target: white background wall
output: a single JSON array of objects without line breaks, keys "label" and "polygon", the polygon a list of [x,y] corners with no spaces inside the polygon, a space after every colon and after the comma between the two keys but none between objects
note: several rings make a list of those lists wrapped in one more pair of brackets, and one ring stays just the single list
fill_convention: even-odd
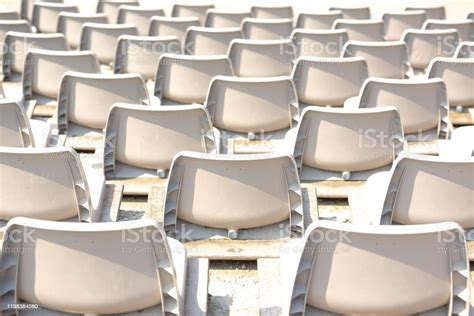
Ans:
[{"label": "white background wall", "polygon": [[[377,18],[381,17],[382,13],[387,12],[403,10],[406,6],[427,5],[445,5],[448,19],[464,19],[469,11],[474,11],[474,0],[356,0],[257,0],[140,0],[143,6],[160,7],[164,8],[169,15],[173,3],[205,4],[210,3],[214,3],[217,8],[237,10],[243,11],[248,10],[253,5],[261,5],[265,6],[278,5],[292,5],[296,15],[300,12],[308,12],[325,11],[332,6],[363,6],[368,5],[371,7],[373,18]],[[95,11],[96,4],[97,0],[65,0],[65,2],[75,4],[79,6],[81,11],[90,13]],[[20,6],[21,0],[0,0],[0,5],[8,6],[17,10]]]}]

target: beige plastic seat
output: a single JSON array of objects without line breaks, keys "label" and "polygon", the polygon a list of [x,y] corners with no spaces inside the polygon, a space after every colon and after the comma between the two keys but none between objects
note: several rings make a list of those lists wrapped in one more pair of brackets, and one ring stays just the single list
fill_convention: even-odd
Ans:
[{"label": "beige plastic seat", "polygon": [[34,137],[25,112],[21,106],[16,102],[1,99],[0,102],[0,146],[5,147],[21,147],[23,148],[34,147]]},{"label": "beige plastic seat", "polygon": [[409,29],[403,34],[402,39],[408,47],[410,63],[411,67],[416,71],[423,72],[434,57],[441,56],[450,57],[454,53],[454,49],[459,41],[459,34],[455,29],[445,30],[417,30]]},{"label": "beige plastic seat", "polygon": [[[470,157],[474,157],[474,146],[472,146],[472,138],[474,135],[474,130],[469,128],[474,126],[472,125],[468,126],[464,126],[456,128],[455,131],[463,132],[458,134],[456,138],[453,138],[452,134],[450,140],[439,140],[437,144],[438,148],[438,155],[441,157],[451,159],[457,159]],[[473,258],[470,260],[474,260],[474,252],[469,256]],[[468,130],[463,131],[464,127]],[[470,233],[474,234],[474,230]]]},{"label": "beige plastic seat", "polygon": [[456,107],[456,111],[460,112],[466,107],[470,107],[474,106],[474,90],[472,89],[474,82],[474,59],[445,58],[441,57],[436,57],[431,62],[427,72],[429,78],[442,78],[446,85],[449,103],[450,107]]},{"label": "beige plastic seat", "polygon": [[347,31],[350,40],[365,41],[385,41],[385,35],[384,24],[382,20],[351,20],[343,19],[341,20],[337,20],[334,22],[333,29],[343,29]]},{"label": "beige plastic seat", "polygon": [[252,16],[255,18],[268,19],[293,19],[293,11],[292,6],[280,6],[282,7],[274,6],[252,6],[251,9]]},{"label": "beige plastic seat", "polygon": [[417,11],[408,11],[396,13],[387,13],[383,14],[382,18],[384,22],[386,35],[386,40],[391,41],[400,41],[403,34],[407,29],[421,29],[426,18],[426,13],[421,10]]},{"label": "beige plastic seat", "polygon": [[187,29],[191,26],[200,26],[200,22],[198,18],[194,17],[153,17],[151,20],[149,36],[176,36],[182,44],[184,42]]},{"label": "beige plastic seat", "polygon": [[252,149],[256,152],[276,152],[285,147],[285,133],[290,129],[296,127],[299,117],[297,94],[291,78],[287,77],[257,78],[244,78],[220,76],[216,76],[211,82],[208,95],[205,103],[215,127],[221,131],[223,141],[222,152],[236,151],[235,148],[231,149],[227,148],[227,139],[241,140],[245,141],[258,139],[265,142],[256,146]]},{"label": "beige plastic seat", "polygon": [[454,53],[453,57],[460,58],[474,58],[474,42],[460,42],[456,49],[455,53]]},{"label": "beige plastic seat", "polygon": [[31,49],[27,54],[25,62],[25,67],[23,75],[23,92],[25,99],[37,98],[41,96],[53,99],[57,99],[59,92],[61,81],[64,74],[68,71],[78,71],[86,73],[99,73],[100,70],[98,60],[92,52],[58,51]]},{"label": "beige plastic seat", "polygon": [[335,21],[339,19],[343,19],[343,15],[342,12],[333,10],[333,11],[313,13],[300,13],[297,18],[296,22],[295,29],[302,28],[302,29],[325,30],[330,30]]},{"label": "beige plastic seat", "polygon": [[[169,235],[186,236],[192,239],[203,239],[215,235],[227,235],[233,239],[278,239],[284,237],[300,237],[304,230],[304,221],[302,199],[298,175],[293,158],[289,155],[240,155],[236,156],[181,152],[175,156],[170,172],[166,193],[163,220],[165,230]],[[208,192],[221,192],[211,198]]]},{"label": "beige plastic seat", "polygon": [[[22,216],[39,219],[58,221],[96,222],[100,220],[103,199],[105,195],[105,178],[100,170],[92,168],[83,169],[78,155],[74,150],[64,147],[38,148],[24,148],[0,147],[0,184],[2,188],[0,203],[0,221],[7,221],[15,217]],[[15,178],[15,185],[11,185],[11,180]]]},{"label": "beige plastic seat", "polygon": [[146,80],[154,80],[160,56],[165,53],[170,53],[181,54],[181,45],[177,37],[173,36],[135,36],[123,35],[119,37],[114,67],[114,71],[116,74],[127,73],[138,73]]},{"label": "beige plastic seat", "polygon": [[228,50],[230,43],[233,39],[239,39],[243,37],[242,32],[239,28],[213,28],[192,26],[187,29],[185,43],[185,53],[192,55],[227,55]]},{"label": "beige plastic seat", "polygon": [[344,46],[342,56],[345,57],[351,57],[360,56],[365,58],[368,66],[369,77],[377,77],[399,79],[404,79],[409,69],[409,63],[407,45],[402,41],[377,42],[348,41]]},{"label": "beige plastic seat", "polygon": [[[373,224],[391,225],[389,224],[409,225],[438,223],[444,221],[452,221],[457,223],[467,230],[474,229],[474,214],[471,209],[474,202],[474,157],[444,157],[407,154],[403,154],[395,163],[391,171],[378,174],[369,178],[362,192],[349,198],[353,215],[354,216]],[[472,238],[472,234],[468,234],[468,238]]]},{"label": "beige plastic seat", "polygon": [[241,28],[245,38],[255,40],[278,40],[285,39],[290,37],[293,30],[293,23],[291,19],[267,19],[245,18],[242,22]]},{"label": "beige plastic seat", "polygon": [[281,269],[284,307],[283,315],[389,315],[395,312],[400,315],[469,315],[469,264],[466,258],[466,242],[462,228],[458,224],[450,222],[430,225],[396,226],[375,226],[342,224],[329,221],[320,221],[308,227],[306,234],[297,250],[293,249],[283,256]]},{"label": "beige plastic seat", "polygon": [[[462,147],[463,149],[466,148],[470,149],[471,154],[469,155],[474,157],[474,142],[471,141],[474,137],[474,126],[470,125],[472,126],[465,126],[459,127],[454,130],[451,135],[451,141]],[[441,152],[440,155],[442,154]]]},{"label": "beige plastic seat", "polygon": [[248,18],[252,17],[251,12],[241,12],[227,11],[216,9],[209,9],[206,14],[205,19],[204,26],[207,27],[225,28],[226,27],[240,27],[241,23],[244,18]]},{"label": "beige plastic seat", "polygon": [[171,16],[174,17],[195,17],[199,19],[200,25],[202,25],[204,21],[207,10],[216,8],[213,4],[190,5],[180,4],[174,4],[172,9]]},{"label": "beige plastic seat", "polygon": [[15,48],[13,49],[8,49],[3,57],[3,73],[5,77],[9,77],[13,75],[13,73],[22,74],[24,70],[26,57],[28,50],[32,48],[59,51],[68,51],[69,47],[63,34],[57,33],[44,34],[32,33],[8,32],[5,38],[5,46]]},{"label": "beige plastic seat", "polygon": [[118,16],[119,10],[122,5],[132,6],[133,5],[138,6],[139,4],[139,0],[99,0],[97,3],[96,13],[102,13],[106,15],[108,20],[108,23],[116,23]]},{"label": "beige plastic seat", "polygon": [[137,30],[135,26],[130,24],[110,24],[84,23],[82,30],[80,48],[81,51],[88,50],[93,51],[101,64],[109,64],[114,62],[118,39],[122,35],[137,35]]},{"label": "beige plastic seat", "polygon": [[364,20],[372,18],[371,17],[370,7],[332,7],[328,10],[333,11],[338,11],[342,12],[344,20],[345,19],[360,19]]},{"label": "beige plastic seat", "polygon": [[164,10],[160,8],[149,8],[137,6],[128,6],[124,5],[120,7],[117,20],[117,24],[133,24],[137,29],[138,35],[145,36],[149,34],[150,26],[151,22],[150,19],[155,16],[165,16]]},{"label": "beige plastic seat", "polygon": [[389,170],[396,157],[403,149],[403,131],[398,112],[394,107],[389,106],[381,108],[375,108],[351,110],[346,109],[311,106],[304,110],[299,123],[297,132],[294,137],[294,156],[299,170],[301,179],[306,180],[366,180],[369,175],[380,171]]},{"label": "beige plastic seat", "polygon": [[348,34],[346,30],[323,30],[301,29],[295,29],[293,32],[291,37],[296,49],[296,56],[299,57],[305,56],[316,57],[339,57],[341,54],[343,46],[349,39]]},{"label": "beige plastic seat", "polygon": [[57,124],[59,132],[70,137],[85,135],[96,133],[102,136],[102,131],[106,126],[109,110],[116,103],[121,102],[141,104],[151,104],[148,95],[145,83],[139,74],[106,75],[104,74],[90,74],[78,72],[66,72],[63,77],[61,83],[61,87],[59,92],[57,112]]},{"label": "beige plastic seat", "polygon": [[232,62],[233,68],[236,76],[245,77],[259,77],[282,76],[287,76],[291,74],[295,50],[291,40],[252,40],[236,39],[231,42],[229,49],[229,57]]},{"label": "beige plastic seat", "polygon": [[428,19],[437,19],[441,20],[445,19],[446,16],[445,11],[445,7],[443,6],[419,6],[415,7],[408,7],[404,10],[408,11],[412,11],[414,10],[418,11],[421,10],[425,11],[426,14]]},{"label": "beige plastic seat", "polygon": [[406,141],[428,141],[440,138],[447,138],[452,130],[452,126],[449,117],[449,105],[446,92],[446,87],[442,79],[437,78],[433,79],[395,79],[369,78],[364,84],[358,97],[355,97],[346,101],[345,108],[370,108],[390,106],[394,106],[399,111]]},{"label": "beige plastic seat", "polygon": [[460,40],[465,41],[474,41],[474,20],[467,19],[465,20],[438,20],[430,19],[426,20],[423,26],[423,29],[455,29],[459,32]]},{"label": "beige plastic seat", "polygon": [[[5,38],[6,34],[11,31],[27,33],[31,32],[31,27],[27,20],[5,20],[4,21],[0,21],[0,42],[3,43]],[[4,51],[3,54],[5,53]]]},{"label": "beige plastic seat", "polygon": [[1,8],[0,9],[0,20],[20,20],[20,17],[17,11],[11,9]]},{"label": "beige plastic seat", "polygon": [[0,100],[0,146],[9,147],[20,147],[24,148],[39,147],[47,147],[51,129],[48,123],[40,120],[29,120],[22,106],[18,102],[7,100]]},{"label": "beige plastic seat", "polygon": [[77,49],[80,45],[82,28],[85,23],[96,23],[107,24],[107,18],[105,14],[87,14],[75,13],[63,12],[59,14],[58,29],[58,33],[63,33],[69,45],[73,49]]},{"label": "beige plastic seat", "polygon": [[226,56],[197,56],[170,54],[163,54],[159,60],[155,81],[155,96],[159,97],[162,104],[166,105],[175,104],[190,104],[194,103],[203,104],[206,98],[210,81],[214,76],[221,75],[232,76],[233,72],[231,62]]},{"label": "beige plastic seat", "polygon": [[49,3],[62,3],[65,1],[63,0],[21,0],[21,9],[20,7],[21,13],[21,17],[26,20],[31,21],[33,21],[32,20],[34,5],[36,2]]},{"label": "beige plastic seat", "polygon": [[77,6],[73,5],[57,3],[50,3],[38,2],[34,4],[32,20],[32,25],[36,28],[38,32],[45,33],[56,33],[58,28],[59,14],[63,12],[79,13]]},{"label": "beige plastic seat", "polygon": [[157,106],[143,107],[145,106],[119,103],[114,105],[110,112],[106,129],[106,139],[104,153],[104,169],[107,179],[121,178],[119,179],[139,177],[143,178],[156,177],[165,178],[171,166],[172,160],[176,153],[185,150],[197,152],[219,153],[219,134],[214,131],[206,109],[201,105],[194,104],[169,107]]},{"label": "beige plastic seat", "polygon": [[[91,224],[71,223],[61,223],[23,218],[15,218],[6,228],[7,236],[4,241],[2,251],[9,254],[3,257],[1,264],[5,271],[1,276],[2,284],[6,284],[4,299],[6,303],[2,307],[4,313],[15,313],[15,309],[8,309],[8,306],[27,302],[36,306],[35,314],[50,315],[93,314],[136,315],[185,315],[185,309],[205,314],[206,310],[201,310],[199,306],[184,306],[193,304],[192,299],[187,300],[185,296],[188,290],[196,296],[197,291],[196,287],[187,283],[193,265],[187,263],[186,251],[183,245],[177,241],[167,237],[158,223],[152,220],[132,221],[126,224],[120,223],[95,223]],[[207,271],[203,271],[198,280],[207,287]],[[13,252],[18,246],[28,250],[17,255]]]},{"label": "beige plastic seat", "polygon": [[342,107],[347,99],[351,97],[357,96],[364,82],[368,77],[368,70],[366,61],[362,57],[344,58],[326,58],[302,57],[297,61],[292,74],[301,108],[307,105],[314,105]]}]

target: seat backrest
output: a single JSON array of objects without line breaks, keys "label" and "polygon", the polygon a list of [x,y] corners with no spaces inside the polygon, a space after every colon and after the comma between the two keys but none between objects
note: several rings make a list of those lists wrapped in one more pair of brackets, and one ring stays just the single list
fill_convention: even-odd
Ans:
[{"label": "seat backrest", "polygon": [[213,4],[194,5],[174,4],[172,10],[171,16],[174,17],[196,17],[200,21],[200,25],[202,25],[204,21],[204,20],[207,10],[216,8]]},{"label": "seat backrest", "polygon": [[60,132],[66,132],[68,127],[68,122],[87,127],[101,130],[105,128],[109,111],[114,104],[119,102],[143,104],[149,104],[148,94],[145,83],[139,74],[121,74],[117,75],[95,74],[89,74],[77,72],[66,72],[62,78],[57,109],[58,125]]},{"label": "seat backrest", "polygon": [[328,10],[333,11],[338,11],[342,12],[344,20],[345,19],[359,19],[366,20],[371,18],[371,14],[370,9],[369,7],[352,7],[354,8],[346,7],[332,7]]},{"label": "seat backrest", "polygon": [[442,132],[446,133],[449,120],[449,106],[446,91],[446,87],[442,79],[418,79],[414,80],[398,79],[369,78],[361,89],[360,98],[360,108],[368,108],[390,106],[394,106],[399,112],[405,134],[411,134],[438,128],[438,133]]},{"label": "seat backrest", "polygon": [[[289,155],[274,155],[270,154],[254,155],[239,155],[235,156],[204,154],[189,152],[180,152],[175,158],[172,165],[168,182],[165,201],[164,214],[165,221],[164,226],[166,231],[171,233],[175,232],[177,219],[207,227],[226,229],[245,229],[261,227],[278,223],[289,219],[291,236],[301,236],[303,229],[302,199],[300,189],[299,179],[293,158]],[[210,198],[209,192],[221,192]]]},{"label": "seat backrest", "polygon": [[457,47],[453,57],[460,58],[474,58],[474,42],[461,42]]},{"label": "seat backrest", "polygon": [[164,10],[160,8],[153,9],[151,8],[145,8],[138,6],[128,6],[122,5],[119,10],[117,21],[118,24],[131,24],[135,25],[137,29],[138,35],[145,36],[149,34],[150,26],[150,19],[154,16],[164,16],[165,14]]},{"label": "seat backrest", "polygon": [[210,9],[206,12],[204,27],[214,27],[218,28],[231,27],[240,27],[241,23],[244,18],[248,18],[252,16],[251,12],[242,12],[224,11],[216,9]]},{"label": "seat backrest", "polygon": [[170,53],[181,54],[181,44],[176,36],[135,36],[123,35],[119,37],[115,59],[114,70],[115,74],[126,73],[138,73],[146,80],[154,80],[160,56],[165,53]]},{"label": "seat backrest", "polygon": [[192,26],[187,29],[185,43],[185,53],[192,55],[227,55],[230,42],[234,39],[242,38],[243,36],[240,28],[213,28]]},{"label": "seat backrest", "polygon": [[100,63],[107,64],[112,63],[114,60],[117,47],[118,38],[122,35],[137,35],[137,30],[135,26],[130,24],[109,24],[85,23],[82,29],[80,50],[89,50],[95,53]]},{"label": "seat backrest", "polygon": [[376,169],[391,164],[399,152],[403,151],[403,131],[397,110],[393,107],[350,110],[346,109],[330,108],[311,106],[304,109],[298,128],[298,133],[294,150],[294,156],[299,170],[305,165],[314,168],[337,172],[363,171]]},{"label": "seat backrest", "polygon": [[438,56],[450,57],[454,53],[454,49],[459,41],[459,34],[455,29],[443,30],[419,30],[409,29],[403,34],[402,39],[406,44],[408,48],[410,64],[412,68],[423,70],[428,66],[432,59]]},{"label": "seat backrest", "polygon": [[293,80],[295,84],[299,101],[308,104],[326,106],[328,105],[342,107],[347,98],[357,96],[362,86],[368,75],[368,70],[366,61],[362,57],[344,58],[327,58],[301,57],[297,61],[293,71]]},{"label": "seat backrest", "polygon": [[196,17],[153,17],[151,20],[149,35],[152,36],[176,36],[182,44],[184,42],[187,29],[191,26],[201,26],[199,19]]},{"label": "seat backrest", "polygon": [[19,20],[20,18],[20,17],[17,11],[11,9],[1,8],[0,11],[0,20]]},{"label": "seat backrest", "polygon": [[427,71],[429,78],[442,78],[446,85],[448,96],[450,106],[470,106],[474,105],[474,92],[473,88],[474,80],[474,61],[471,59],[448,58],[436,57],[432,61]]},{"label": "seat backrest", "polygon": [[293,32],[291,37],[296,49],[296,56],[299,57],[305,56],[314,57],[333,57],[335,58],[340,56],[344,45],[349,39],[348,34],[346,30],[320,30],[296,29]]},{"label": "seat backrest", "polygon": [[[3,274],[1,280],[3,284],[12,284],[5,301],[13,305],[26,301],[49,309],[49,314],[54,311],[59,314],[68,314],[72,312],[76,314],[117,314],[124,315],[130,312],[147,312],[148,307],[153,310],[152,314],[184,315],[181,294],[172,253],[165,234],[157,222],[151,220],[135,221],[127,223],[95,223],[91,224],[71,223],[61,223],[23,218],[16,218],[10,222],[6,228],[7,234],[2,250],[10,254],[3,257],[1,265],[9,271]],[[25,249],[21,254],[13,250],[18,247]],[[51,296],[51,289],[57,294]]]},{"label": "seat backrest", "polygon": [[[32,20],[34,5],[36,2],[40,2],[40,0],[21,0],[21,17],[26,20],[31,21],[33,21]],[[41,2],[46,3],[62,3],[65,1],[63,0],[41,0]]]},{"label": "seat backrest", "polygon": [[424,22],[423,29],[455,29],[459,32],[460,40],[465,41],[474,41],[474,20],[469,19],[463,20],[439,20],[429,19]]},{"label": "seat backrest", "polygon": [[343,19],[341,20],[337,20],[334,22],[333,29],[345,29],[347,32],[350,40],[367,41],[385,41],[385,35],[384,24],[382,20],[349,20]]},{"label": "seat backrest", "polygon": [[58,97],[62,77],[66,71],[78,71],[88,73],[99,73],[100,69],[98,61],[95,55],[89,51],[84,52],[70,51],[52,51],[46,50],[30,49],[26,57],[23,75],[23,93],[26,99],[31,99],[34,93],[54,99]]},{"label": "seat backrest", "polygon": [[111,109],[107,123],[104,162],[104,171],[114,173],[116,161],[136,167],[158,170],[166,170],[170,169],[173,158],[178,152],[186,150],[197,152],[218,152],[212,128],[212,124],[206,110],[202,105],[162,106],[152,106],[146,107],[138,105],[125,104],[119,103]]},{"label": "seat backrest", "polygon": [[343,57],[351,57],[360,56],[365,58],[368,66],[369,77],[377,77],[399,79],[403,79],[408,69],[409,65],[407,45],[403,41],[380,42],[370,42],[348,41],[343,48]]},{"label": "seat backrest", "polygon": [[387,315],[396,311],[401,315],[428,314],[469,314],[469,295],[460,294],[469,292],[468,261],[466,254],[466,241],[462,228],[456,223],[441,223],[434,225],[390,226],[381,226],[377,225],[363,226],[324,221],[319,221],[308,228],[300,255],[295,255],[296,260],[288,298],[289,311],[287,315],[307,314],[318,315],[335,315],[358,314]]},{"label": "seat backrest", "polygon": [[28,119],[22,106],[15,101],[5,100],[0,100],[0,146],[5,147],[21,147],[26,148],[35,146],[34,139]]},{"label": "seat backrest", "polygon": [[324,12],[316,13],[300,13],[297,18],[295,29],[297,28],[308,29],[319,30],[328,29],[326,30],[332,29],[332,26],[337,19],[342,19],[343,15],[342,12],[333,10],[333,11]]},{"label": "seat backrest", "polygon": [[139,6],[139,0],[99,0],[97,4],[97,7],[96,12],[105,14],[107,17],[108,23],[116,23],[118,16],[119,10],[122,5],[133,6]]},{"label": "seat backrest", "polygon": [[295,51],[295,49],[290,39],[284,40],[252,40],[236,39],[231,42],[229,49],[229,57],[232,62],[234,71],[236,76],[247,77],[287,76],[291,73]]},{"label": "seat backrest", "polygon": [[4,42],[5,37],[7,33],[11,31],[27,33],[31,32],[31,28],[29,22],[25,20],[3,20],[5,21],[0,21],[0,42]]},{"label": "seat backrest", "polygon": [[285,77],[263,78],[244,78],[217,76],[211,82],[206,102],[206,107],[209,111],[215,127],[225,130],[244,133],[254,132],[255,133],[276,131],[296,126],[299,117],[298,112],[298,102],[295,88],[291,78]]},{"label": "seat backrest", "polygon": [[293,29],[293,24],[292,19],[267,19],[245,18],[242,22],[241,28],[245,38],[255,40],[279,40],[289,38]]},{"label": "seat backrest", "polygon": [[22,74],[25,66],[25,61],[28,50],[32,48],[59,51],[68,51],[69,47],[63,34],[57,33],[45,34],[13,32],[9,32],[5,38],[5,45],[9,48],[3,56],[3,71],[4,75],[9,76],[13,72]]},{"label": "seat backrest", "polygon": [[58,33],[63,33],[68,43],[71,48],[75,49],[79,48],[80,44],[82,28],[85,23],[99,23],[104,24],[108,23],[106,15],[102,13],[98,14],[87,14],[75,13],[63,12],[59,14],[58,29]]},{"label": "seat backrest", "polygon": [[474,219],[472,208],[474,201],[474,157],[450,159],[436,156],[428,156],[409,154],[399,158],[394,165],[387,194],[385,198],[382,215],[380,221],[382,225],[397,224],[407,225],[437,223],[450,220],[457,223],[466,229],[474,228]]},{"label": "seat backrest", "polygon": [[[0,151],[0,184],[2,188],[0,203],[0,219],[5,220],[20,216],[49,220],[64,220],[78,217],[80,221],[90,222],[94,215],[88,185],[78,155],[71,149],[65,147],[45,148],[24,148],[2,147]],[[13,178],[16,185],[10,185]]]},{"label": "seat backrest", "polygon": [[284,6],[280,7],[274,6],[269,7],[261,6],[252,6],[251,9],[252,16],[255,18],[268,19],[292,19],[293,17],[293,11],[292,6]]},{"label": "seat backrest", "polygon": [[203,104],[207,95],[210,81],[214,76],[221,75],[232,76],[233,72],[230,60],[225,56],[197,56],[170,54],[163,54],[159,60],[155,82],[155,96],[160,97],[162,103],[173,102],[185,104],[196,103]]},{"label": "seat backrest", "polygon": [[400,41],[403,34],[407,29],[421,29],[426,18],[426,14],[422,9],[417,11],[408,11],[397,13],[387,13],[383,14],[382,18],[384,22],[386,35],[386,39],[389,41]]},{"label": "seat backrest", "polygon": [[62,12],[66,12],[79,13],[78,6],[59,3],[50,3],[38,2],[34,4],[32,20],[32,25],[37,28],[38,32],[45,33],[53,33],[57,32],[58,26],[59,14]]},{"label": "seat backrest", "polygon": [[437,19],[444,20],[446,16],[445,11],[445,7],[443,6],[418,6],[416,7],[408,7],[404,10],[408,11],[412,11],[414,10],[418,11],[421,10],[425,11],[428,20],[429,19]]},{"label": "seat backrest", "polygon": [[464,148],[470,148],[471,150],[471,156],[474,157],[474,142],[472,142],[472,140],[474,136],[474,125],[470,125],[468,126],[464,126],[456,128],[451,134],[451,141],[456,144],[458,144]]}]

